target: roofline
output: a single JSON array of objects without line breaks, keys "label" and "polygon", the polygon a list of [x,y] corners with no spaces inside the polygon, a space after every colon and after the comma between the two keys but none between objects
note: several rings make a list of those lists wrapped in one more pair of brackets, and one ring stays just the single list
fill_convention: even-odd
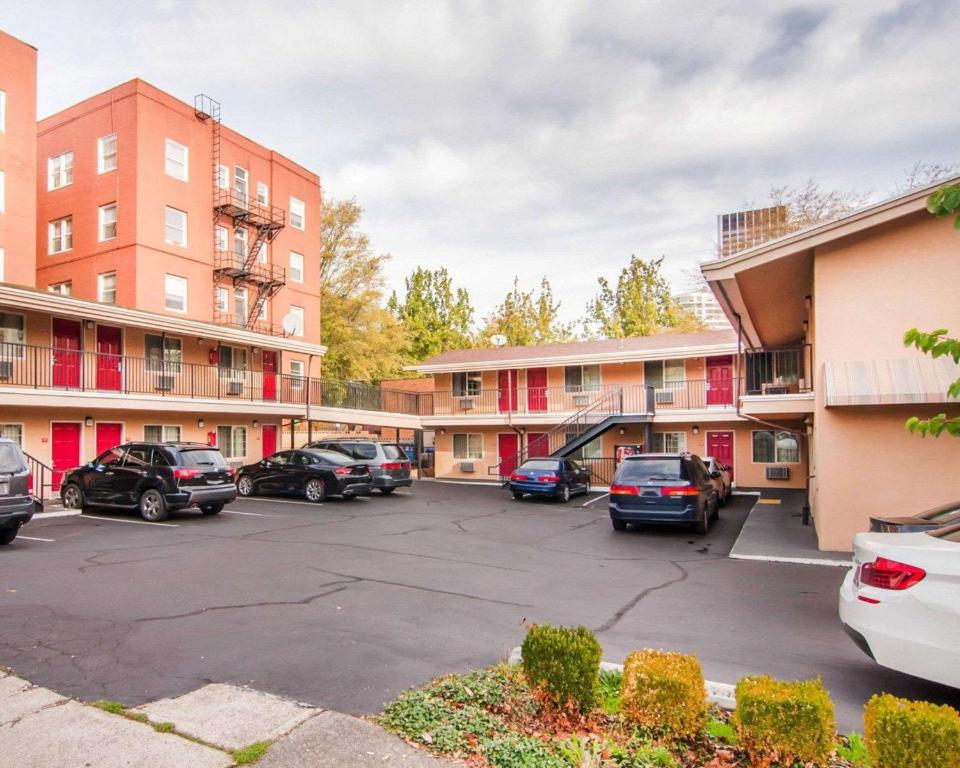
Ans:
[{"label": "roofline", "polygon": [[624,350],[587,354],[556,355],[496,360],[409,365],[403,369],[424,373],[437,373],[492,370],[518,367],[549,367],[569,364],[598,363],[621,363],[639,361],[694,357],[723,354],[731,354],[737,351],[737,342],[728,342],[720,344],[703,344],[685,347],[673,347],[654,350]]},{"label": "roofline", "polygon": [[31,311],[69,316],[97,321],[207,338],[245,345],[271,348],[311,355],[323,356],[327,350],[326,346],[296,340],[290,337],[273,336],[214,323],[181,318],[114,305],[107,305],[92,301],[35,289],[0,283],[0,304],[21,311]]}]

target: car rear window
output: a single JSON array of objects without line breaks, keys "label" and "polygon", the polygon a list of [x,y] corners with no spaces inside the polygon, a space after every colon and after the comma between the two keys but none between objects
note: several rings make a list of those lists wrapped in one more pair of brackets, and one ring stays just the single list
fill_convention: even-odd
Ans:
[{"label": "car rear window", "polygon": [[407,455],[399,445],[391,444],[382,444],[382,449],[387,460],[407,460]]},{"label": "car rear window", "polygon": [[341,465],[352,464],[355,459],[338,451],[328,450],[312,449],[308,452],[312,455],[322,459],[327,462],[332,464]]},{"label": "car rear window", "polygon": [[180,461],[183,466],[191,467],[208,466],[227,466],[227,462],[219,451],[208,449],[191,449],[180,451]]},{"label": "car rear window", "polygon": [[375,459],[377,456],[377,449],[375,444],[363,443],[350,443],[345,446],[350,453],[357,459]]},{"label": "car rear window", "polygon": [[616,480],[620,482],[624,481],[639,482],[654,480],[673,481],[689,479],[683,462],[678,458],[662,458],[652,459],[628,459],[624,461],[618,471]]},{"label": "car rear window", "polygon": [[960,525],[953,525],[933,531],[927,532],[927,535],[947,541],[960,543]]},{"label": "car rear window", "polygon": [[558,470],[559,466],[558,461],[541,460],[532,460],[523,463],[519,469],[520,470],[550,470],[554,471]]},{"label": "car rear window", "polygon": [[0,443],[0,472],[12,473],[22,471],[25,467],[24,459],[18,447],[11,443]]}]

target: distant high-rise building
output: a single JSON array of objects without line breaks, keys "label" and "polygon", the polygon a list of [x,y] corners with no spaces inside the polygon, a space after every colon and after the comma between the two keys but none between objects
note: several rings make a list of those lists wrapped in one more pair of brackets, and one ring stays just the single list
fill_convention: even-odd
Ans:
[{"label": "distant high-rise building", "polygon": [[735,212],[718,215],[718,256],[722,258],[758,245],[785,234],[787,230],[787,206],[781,205],[772,207]]},{"label": "distant high-rise building", "polygon": [[713,294],[710,290],[699,290],[678,295],[675,297],[680,306],[698,318],[710,330],[730,329],[730,324]]}]

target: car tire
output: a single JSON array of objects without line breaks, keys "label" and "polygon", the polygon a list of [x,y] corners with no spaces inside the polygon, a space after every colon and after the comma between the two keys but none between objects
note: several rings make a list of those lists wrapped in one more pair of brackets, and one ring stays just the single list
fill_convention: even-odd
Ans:
[{"label": "car tire", "polygon": [[717,507],[722,507],[726,505],[727,499],[727,495],[725,492],[718,495]]},{"label": "car tire", "polygon": [[564,484],[561,487],[556,497],[557,501],[561,503],[568,503],[571,497],[569,485]]},{"label": "car tire", "polygon": [[380,488],[379,490],[382,495],[387,496],[393,493],[395,489],[396,488]]},{"label": "car tire", "polygon": [[0,545],[8,545],[14,541],[19,531],[19,525],[14,525],[0,530]]},{"label": "car tire", "polygon": [[166,502],[162,493],[155,489],[148,489],[141,494],[138,506],[141,517],[148,522],[160,522],[166,519],[169,514]]},{"label": "car tire", "polygon": [[699,535],[706,535],[709,529],[710,512],[708,507],[705,503],[700,518],[693,524],[694,532]]},{"label": "car tire", "polygon": [[711,516],[711,520],[715,521],[719,520],[720,513],[719,510],[723,505],[719,498],[718,499],[714,506]]},{"label": "car tire", "polygon": [[224,509],[224,503],[212,503],[199,506],[201,513],[205,516],[210,516],[218,514]]},{"label": "car tire", "polygon": [[522,500],[524,493],[521,491],[511,491],[512,495],[515,501],[516,500]]},{"label": "car tire", "polygon": [[63,506],[67,509],[71,509],[78,510],[82,512],[84,508],[84,498],[83,493],[79,486],[75,483],[68,483],[64,488],[61,495]]},{"label": "car tire", "polygon": [[357,498],[356,495],[345,495],[341,497],[343,501],[353,501]]},{"label": "car tire", "polygon": [[254,482],[248,475],[242,474],[237,480],[237,486],[238,494],[243,497],[250,497],[255,495],[256,491]]},{"label": "car tire", "polygon": [[611,521],[612,526],[615,531],[627,531],[627,524],[625,521],[612,518]]},{"label": "car tire", "polygon": [[322,503],[326,498],[326,489],[323,481],[317,478],[312,478],[304,485],[304,495],[307,500],[313,503]]},{"label": "car tire", "polygon": [[584,484],[584,495],[588,495],[591,491],[591,484],[589,480]]}]

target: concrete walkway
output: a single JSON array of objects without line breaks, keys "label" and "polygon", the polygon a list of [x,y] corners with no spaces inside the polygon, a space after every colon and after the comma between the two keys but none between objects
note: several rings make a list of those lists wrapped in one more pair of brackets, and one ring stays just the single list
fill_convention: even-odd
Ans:
[{"label": "concrete walkway", "polygon": [[802,524],[802,509],[805,499],[804,492],[799,490],[774,490],[764,489],[760,494],[745,523],[730,553],[731,558],[738,559],[834,566],[850,566],[851,554],[847,552],[822,551],[818,548],[817,537],[813,522],[806,526]]},{"label": "concrete walkway", "polygon": [[180,697],[162,700],[118,713],[72,700],[0,670],[0,763],[21,768],[131,768],[228,768],[235,765],[234,752],[261,742],[271,743],[257,765],[273,768],[352,766],[359,768],[388,765],[403,768],[450,768],[458,763],[440,760],[412,747],[372,723],[335,712],[325,711],[261,692],[229,685],[211,684]]}]

